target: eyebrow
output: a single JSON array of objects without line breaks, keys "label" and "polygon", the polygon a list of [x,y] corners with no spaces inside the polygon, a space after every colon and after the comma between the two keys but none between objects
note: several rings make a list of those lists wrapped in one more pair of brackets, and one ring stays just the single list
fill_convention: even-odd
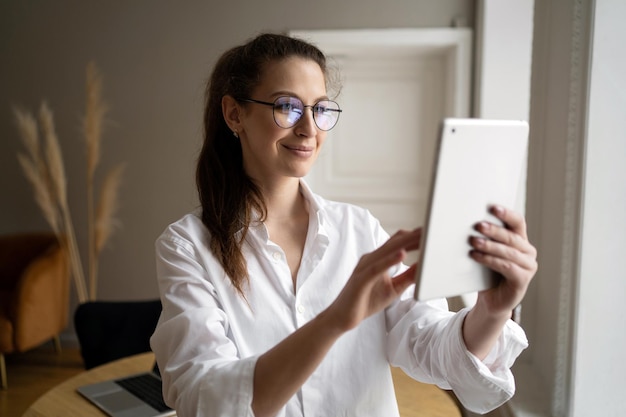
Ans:
[{"label": "eyebrow", "polygon": [[[281,90],[270,94],[270,97],[274,100],[279,97],[284,96],[288,96],[297,98],[303,102],[304,104],[304,100],[298,95],[290,91],[285,90]],[[324,95],[316,98],[312,104],[325,100],[330,100],[330,98],[326,94]]]}]

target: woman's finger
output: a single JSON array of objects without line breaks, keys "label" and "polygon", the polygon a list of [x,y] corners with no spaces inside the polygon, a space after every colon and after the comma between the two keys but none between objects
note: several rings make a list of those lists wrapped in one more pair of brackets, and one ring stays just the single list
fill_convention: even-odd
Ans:
[{"label": "woman's finger", "polygon": [[[520,234],[509,228],[495,225],[486,221],[483,221],[476,224],[474,228],[486,237],[492,240],[503,244],[509,247],[514,248],[523,253],[535,256],[536,252],[535,248],[529,242],[524,234]],[[525,224],[522,229],[525,231]]]},{"label": "woman's finger", "polygon": [[392,266],[402,261],[406,257],[406,253],[403,249],[399,249],[394,252],[373,252],[364,256],[356,267],[354,272],[362,276],[366,280],[378,277],[382,274],[386,273]]},{"label": "woman's finger", "polygon": [[401,230],[397,232],[392,236],[380,247],[366,256],[367,257],[375,258],[379,256],[384,256],[398,251],[402,249],[408,252],[419,248],[421,233],[421,229],[416,229],[412,231]]},{"label": "woman's finger", "polygon": [[[506,266],[506,262],[518,265],[523,269],[532,270],[537,265],[533,255],[530,253],[524,252],[513,246],[510,246],[496,241],[481,237],[472,236],[470,239],[470,244],[474,249],[474,250],[483,254],[483,258],[488,259],[494,258],[494,263],[497,258],[503,260],[498,262],[501,268],[511,269]],[[532,252],[529,248],[535,249],[528,243],[528,252]],[[488,256],[491,258],[484,258]]]},{"label": "woman's finger", "polygon": [[506,229],[511,231],[516,234],[520,235],[523,239],[527,240],[527,236],[526,223],[525,218],[521,214],[514,211],[498,205],[494,205],[489,208],[489,212],[499,219],[504,223]]},{"label": "woman's finger", "polygon": [[397,294],[404,292],[407,288],[415,282],[415,272],[417,267],[415,263],[402,273],[392,278],[392,284]]},{"label": "woman's finger", "polygon": [[470,256],[479,263],[506,277],[519,276],[525,275],[521,272],[527,270],[524,268],[518,264],[510,260],[502,258],[479,251],[475,250],[471,250]]}]

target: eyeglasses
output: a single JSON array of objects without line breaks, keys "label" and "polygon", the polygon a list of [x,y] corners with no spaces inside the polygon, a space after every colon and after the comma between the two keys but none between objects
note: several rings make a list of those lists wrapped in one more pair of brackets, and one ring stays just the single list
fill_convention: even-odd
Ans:
[{"label": "eyeglasses", "polygon": [[342,111],[337,103],[331,100],[321,100],[312,105],[304,105],[300,99],[290,96],[282,96],[277,98],[274,102],[267,102],[251,99],[237,99],[240,101],[260,104],[273,107],[273,117],[275,122],[279,127],[287,129],[292,127],[300,120],[304,113],[304,108],[310,108],[312,112],[314,121],[317,127],[323,131],[327,131],[331,129],[335,126]]}]

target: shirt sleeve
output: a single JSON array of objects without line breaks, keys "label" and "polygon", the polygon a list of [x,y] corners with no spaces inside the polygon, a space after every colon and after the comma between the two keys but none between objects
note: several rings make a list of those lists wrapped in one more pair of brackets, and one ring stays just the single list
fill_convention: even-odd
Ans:
[{"label": "shirt sleeve", "polygon": [[234,416],[253,416],[251,407],[253,391],[253,378],[257,357],[240,358],[236,347],[228,336],[229,322],[217,299],[215,290],[207,276],[206,270],[198,262],[192,244],[178,236],[164,234],[156,241],[157,274],[163,309],[151,341],[151,347],[155,354],[162,376],[165,403],[176,409],[178,417],[195,416],[227,417]]},{"label": "shirt sleeve", "polygon": [[410,288],[401,300],[388,309],[386,315],[389,332],[387,342],[387,349],[391,365],[400,367],[413,378],[423,382],[436,384],[443,389],[452,389],[464,407],[473,412],[482,414],[494,409],[510,399],[515,391],[514,377],[510,369],[517,357],[528,345],[525,334],[519,325],[509,320],[492,350],[483,362],[468,351],[462,338],[462,327],[464,319],[470,309],[464,309],[456,313],[448,311],[446,299],[423,302],[417,302],[412,299],[412,288]]}]

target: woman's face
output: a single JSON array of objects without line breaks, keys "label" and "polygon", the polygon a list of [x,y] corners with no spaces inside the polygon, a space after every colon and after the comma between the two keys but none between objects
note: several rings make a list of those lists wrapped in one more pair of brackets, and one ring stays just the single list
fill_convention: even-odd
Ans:
[{"label": "woman's face", "polygon": [[[304,113],[294,126],[286,129],[278,126],[274,121],[272,107],[255,103],[241,103],[241,124],[238,132],[242,146],[244,169],[249,176],[263,184],[267,184],[287,178],[300,178],[307,174],[315,161],[326,137],[326,132],[316,128],[311,108],[305,108]],[[324,74],[316,62],[297,57],[266,63],[259,85],[248,98],[272,103],[279,96],[292,96],[298,98],[306,105],[312,105],[322,99],[327,99]]]}]

